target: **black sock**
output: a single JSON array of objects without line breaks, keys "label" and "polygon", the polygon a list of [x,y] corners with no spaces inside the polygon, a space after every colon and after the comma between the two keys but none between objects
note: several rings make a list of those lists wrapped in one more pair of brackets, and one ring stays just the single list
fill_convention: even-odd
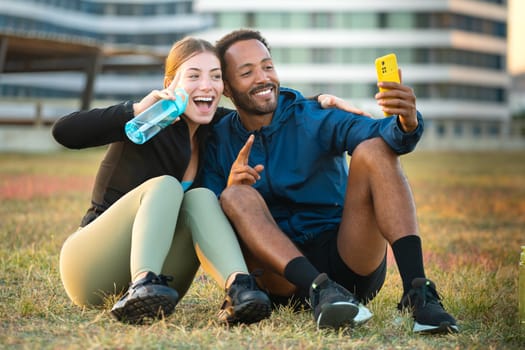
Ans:
[{"label": "black sock", "polygon": [[425,277],[423,262],[421,240],[419,236],[415,235],[409,235],[397,240],[391,245],[402,281],[403,285],[404,293],[405,295],[411,288],[411,283],[414,278]]},{"label": "black sock", "polygon": [[312,283],[315,279],[320,273],[309,261],[306,257],[302,256],[293,259],[287,264],[284,270],[284,276],[287,280],[300,288],[304,292],[308,293],[310,287]]}]

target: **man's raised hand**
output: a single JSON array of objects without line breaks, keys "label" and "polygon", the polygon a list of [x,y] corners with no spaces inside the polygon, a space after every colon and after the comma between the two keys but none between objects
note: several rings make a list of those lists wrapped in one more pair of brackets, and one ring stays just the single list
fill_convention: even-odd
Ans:
[{"label": "man's raised hand", "polygon": [[255,184],[260,178],[260,173],[264,170],[264,166],[260,164],[252,168],[248,163],[249,155],[255,138],[253,134],[249,136],[249,137],[245,144],[240,151],[236,159],[232,165],[228,179],[227,186],[242,184],[251,185]]}]

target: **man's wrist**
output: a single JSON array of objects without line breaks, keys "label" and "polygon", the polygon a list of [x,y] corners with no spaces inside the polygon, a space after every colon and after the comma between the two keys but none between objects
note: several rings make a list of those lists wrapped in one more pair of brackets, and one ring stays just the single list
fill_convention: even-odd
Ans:
[{"label": "man's wrist", "polygon": [[416,130],[419,124],[417,118],[416,120],[414,124],[415,125],[412,125],[408,126],[401,122],[401,119],[399,115],[396,118],[396,120],[397,124],[401,131],[408,134],[408,133],[412,133],[415,129]]}]

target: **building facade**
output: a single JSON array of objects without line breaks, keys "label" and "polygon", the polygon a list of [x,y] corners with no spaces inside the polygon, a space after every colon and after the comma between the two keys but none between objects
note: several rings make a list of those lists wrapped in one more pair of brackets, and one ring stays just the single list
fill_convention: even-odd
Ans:
[{"label": "building facade", "polygon": [[[139,48],[156,52],[165,57],[173,43],[189,33],[198,31],[211,25],[207,17],[193,13],[193,1],[189,0],[19,0],[0,0],[0,32],[30,36],[64,39],[74,42],[89,42],[119,50]],[[7,98],[39,97],[46,98],[74,98],[80,94],[82,74],[68,73],[63,74],[47,73],[29,75],[21,74],[3,75],[0,79],[0,97]],[[97,78],[94,98],[117,100],[142,97],[146,93],[162,84],[163,66],[128,72],[121,69],[113,71],[109,70],[101,73]]]},{"label": "building facade", "polygon": [[306,95],[324,92],[335,94],[376,115],[381,115],[373,97],[377,90],[374,62],[376,57],[392,52],[396,53],[404,82],[415,89],[418,108],[424,116],[427,125],[422,147],[467,149],[499,147],[509,134],[510,114],[507,95],[510,82],[506,67],[507,7],[505,0],[376,0],[360,1],[338,0],[311,1],[293,0],[268,0],[261,2],[238,0],[195,0],[195,11],[212,16],[215,28],[201,34],[210,40],[215,40],[230,30],[242,27],[258,29],[267,38],[282,84],[302,91]]},{"label": "building facade", "polygon": [[[421,147],[467,149],[500,147],[510,134],[510,110],[507,96],[510,82],[506,67],[507,7],[506,0],[373,0],[364,1],[344,0],[305,1],[301,0],[268,0],[261,2],[242,0],[34,0],[0,0],[0,31],[90,41],[119,48],[140,47],[165,55],[173,42],[188,34],[200,36],[213,42],[231,30],[246,27],[258,29],[268,39],[282,84],[299,90],[308,95],[324,92],[342,97],[377,116],[381,115],[373,97],[376,91],[375,58],[390,52],[396,52],[404,83],[415,89],[418,108],[425,116],[426,130]],[[82,74],[80,73],[3,74],[0,78],[0,115],[4,104],[35,99],[69,99],[78,97],[82,84]],[[163,67],[150,68],[139,71],[104,71],[96,77],[94,96],[100,102],[139,98],[162,83]]]}]

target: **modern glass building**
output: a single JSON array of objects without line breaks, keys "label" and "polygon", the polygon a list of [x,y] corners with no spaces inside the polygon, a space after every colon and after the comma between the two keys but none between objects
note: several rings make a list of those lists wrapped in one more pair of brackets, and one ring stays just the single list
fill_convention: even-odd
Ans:
[{"label": "modern glass building", "polygon": [[[193,13],[193,1],[188,0],[18,0],[0,0],[0,32],[27,37],[46,38],[75,43],[84,43],[122,52],[141,50],[163,58],[173,43],[189,33],[201,30],[211,24],[205,16]],[[108,99],[117,100],[142,97],[146,93],[162,84],[162,65],[152,65],[144,64],[143,68],[126,71],[125,66],[137,57],[121,55],[101,62],[101,71],[96,80],[94,97],[98,99]],[[43,98],[70,98],[77,97],[81,94],[83,74],[75,73],[41,72],[37,74],[3,74],[0,78],[0,95],[2,99],[42,97]]]},{"label": "modern glass building", "polygon": [[[394,51],[397,55],[404,82],[416,91],[418,107],[427,122],[422,148],[486,148],[499,147],[509,134],[510,112],[507,95],[510,82],[506,67],[507,7],[506,0],[325,0],[321,1],[287,0],[248,1],[238,0],[0,0],[0,33],[48,38],[124,51],[129,50],[148,52],[159,57],[165,56],[173,42],[190,33],[214,41],[231,30],[246,27],[259,29],[272,46],[272,53],[283,85],[299,89],[306,95],[324,92],[335,94],[376,115],[381,115],[373,97],[376,91],[374,61],[376,57]],[[84,87],[85,73],[53,71],[49,72],[0,74],[0,118],[4,109],[20,112],[22,101],[65,99],[77,101]],[[159,88],[163,74],[161,65],[145,61],[141,69],[126,69],[126,65],[137,57],[120,56],[106,57],[94,82],[93,98],[101,102],[140,98],[152,89]],[[62,113],[30,105],[28,114],[36,109],[53,115]],[[0,44],[0,62],[2,58],[2,48]]]},{"label": "modern glass building", "polygon": [[335,94],[376,115],[381,115],[373,97],[376,91],[374,61],[376,57],[392,52],[396,53],[404,82],[416,91],[418,109],[423,113],[426,123],[426,130],[422,146],[437,148],[496,148],[509,133],[510,115],[507,99],[509,80],[506,67],[507,7],[506,0],[369,0],[365,1],[335,0],[314,1],[286,0],[247,1],[243,0],[195,0],[195,11],[211,16],[215,24],[213,29],[201,34],[210,40],[215,40],[231,30],[243,27],[256,28],[268,39],[274,60],[283,85],[299,89],[307,95],[323,92]]}]

